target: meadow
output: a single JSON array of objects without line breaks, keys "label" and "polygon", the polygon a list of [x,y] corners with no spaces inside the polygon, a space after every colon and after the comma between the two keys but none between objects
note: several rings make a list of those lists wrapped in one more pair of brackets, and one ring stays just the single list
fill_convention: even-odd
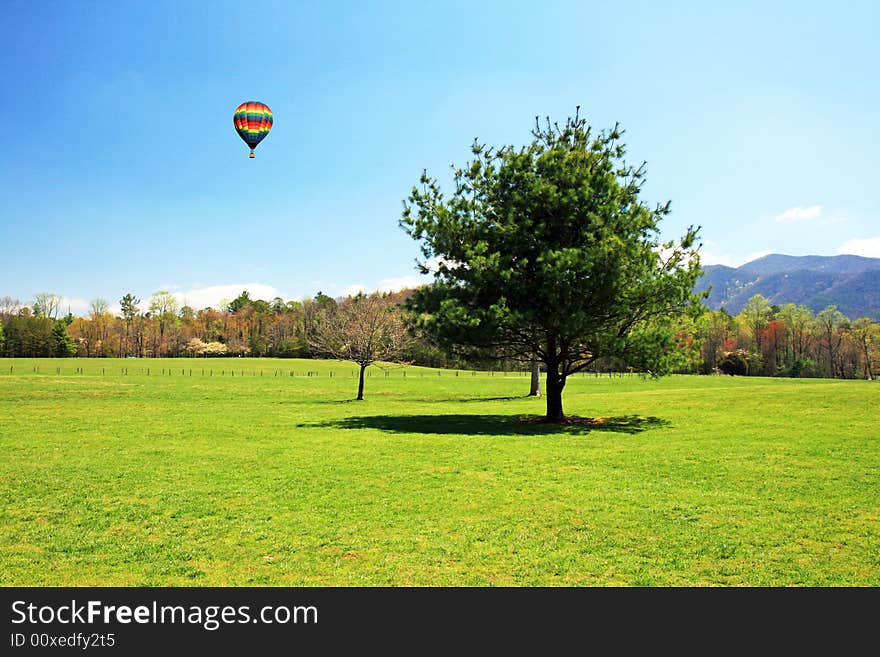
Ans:
[{"label": "meadow", "polygon": [[544,412],[544,399],[527,398],[528,378],[520,374],[453,372],[411,367],[370,368],[365,401],[355,402],[354,366],[340,362],[255,359],[37,360],[0,360],[0,585],[322,585],[579,585],[880,585],[880,384],[862,381],[676,376],[664,378],[578,376],[570,380],[564,394],[566,413],[594,420],[554,427],[533,421]]}]

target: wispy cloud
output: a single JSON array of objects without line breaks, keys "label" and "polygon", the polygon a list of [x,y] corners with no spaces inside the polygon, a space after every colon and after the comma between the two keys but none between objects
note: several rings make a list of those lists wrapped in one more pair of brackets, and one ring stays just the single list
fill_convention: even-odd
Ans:
[{"label": "wispy cloud", "polygon": [[801,206],[789,208],[780,214],[774,217],[774,222],[785,223],[792,223],[811,220],[819,218],[822,213],[822,205],[812,205],[810,206]]},{"label": "wispy cloud", "polygon": [[871,257],[880,258],[880,236],[876,237],[859,239],[851,239],[846,242],[837,249],[837,254],[845,254],[858,255],[866,257]]}]

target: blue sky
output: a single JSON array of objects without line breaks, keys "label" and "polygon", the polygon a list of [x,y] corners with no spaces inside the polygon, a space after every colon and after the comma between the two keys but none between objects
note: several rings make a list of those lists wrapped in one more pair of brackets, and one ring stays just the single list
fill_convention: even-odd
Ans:
[{"label": "blue sky", "polygon": [[[164,287],[198,308],[248,287],[254,296],[291,298],[415,283],[417,246],[397,225],[403,200],[423,168],[447,181],[449,164],[465,162],[475,136],[490,144],[525,143],[536,115],[564,119],[577,105],[597,128],[622,123],[632,161],[648,161],[647,201],[672,200],[673,214],[664,221],[664,236],[672,238],[691,224],[702,225],[704,262],[737,265],[765,252],[831,255],[844,252],[880,257],[880,211],[877,194],[880,142],[880,52],[875,33],[880,17],[878,3],[431,2],[370,3],[108,2],[15,3],[6,6],[0,32],[0,95],[6,118],[6,139],[0,154],[0,291],[28,302],[41,290],[61,294],[76,314],[97,296],[114,302],[129,291],[143,298]],[[268,103],[276,124],[251,161],[231,124],[234,107],[250,98]]]}]

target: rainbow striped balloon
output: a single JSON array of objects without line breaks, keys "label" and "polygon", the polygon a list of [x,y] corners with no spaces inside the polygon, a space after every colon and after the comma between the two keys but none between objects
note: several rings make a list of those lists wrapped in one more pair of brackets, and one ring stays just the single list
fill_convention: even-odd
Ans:
[{"label": "rainbow striped balloon", "polygon": [[254,101],[248,101],[238,106],[235,110],[233,120],[235,128],[241,138],[250,148],[249,158],[254,158],[254,149],[268,134],[273,125],[273,114],[270,108],[262,102]]}]

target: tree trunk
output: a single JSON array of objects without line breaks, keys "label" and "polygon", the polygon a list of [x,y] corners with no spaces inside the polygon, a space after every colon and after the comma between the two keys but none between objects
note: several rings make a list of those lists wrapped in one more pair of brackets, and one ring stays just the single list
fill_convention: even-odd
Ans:
[{"label": "tree trunk", "polygon": [[563,410],[562,399],[562,393],[565,383],[565,378],[560,376],[558,363],[551,360],[546,361],[547,370],[546,387],[546,412],[545,421],[556,423],[562,422],[565,418]]},{"label": "tree trunk", "polygon": [[541,397],[542,396],[540,384],[540,373],[539,362],[536,358],[531,361],[531,379],[529,396]]},{"label": "tree trunk", "polygon": [[557,376],[552,373],[548,373],[546,389],[546,413],[545,420],[548,422],[561,422],[565,419],[562,403],[562,392],[564,385]]},{"label": "tree trunk", "polygon": [[356,400],[363,400],[364,382],[364,375],[367,365],[360,365],[359,377],[358,392]]}]

